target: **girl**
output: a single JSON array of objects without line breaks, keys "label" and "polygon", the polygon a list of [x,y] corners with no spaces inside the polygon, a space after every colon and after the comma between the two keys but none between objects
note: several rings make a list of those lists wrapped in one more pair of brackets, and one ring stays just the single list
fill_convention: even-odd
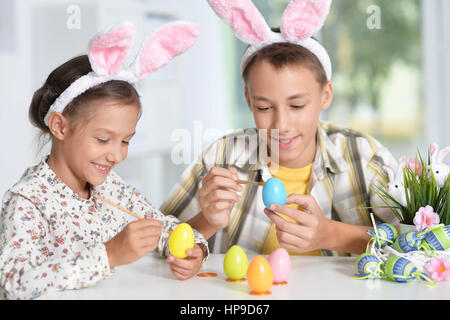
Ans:
[{"label": "girl", "polygon": [[[199,162],[192,165],[183,175],[183,179],[161,208],[162,212],[176,216],[191,223],[208,239],[212,252],[225,252],[235,244],[255,253],[269,254],[277,248],[284,247],[292,254],[324,255],[339,254],[355,254],[363,252],[369,239],[367,232],[371,223],[367,207],[381,205],[371,187],[385,182],[383,165],[394,169],[398,165],[387,149],[371,137],[350,129],[318,121],[321,113],[331,105],[333,90],[331,82],[331,63],[326,51],[311,35],[320,30],[329,12],[331,0],[292,0],[286,9],[281,20],[281,32],[271,30],[260,13],[250,0],[207,0],[215,12],[230,25],[237,37],[249,45],[241,60],[241,71],[245,84],[245,95],[257,129],[246,129],[224,137],[215,142],[203,153]],[[236,180],[265,181],[273,176],[279,178],[286,187],[288,196],[286,206],[272,204],[271,211],[264,207],[261,187],[254,184],[237,185]],[[398,222],[389,209],[374,209],[376,219],[394,224]]]},{"label": "girl", "polygon": [[[175,217],[163,215],[156,209],[134,188],[123,181],[112,169],[127,157],[129,143],[133,136],[141,111],[140,98],[134,86],[139,80],[156,70],[193,45],[199,33],[199,28],[189,23],[179,22],[167,25],[155,32],[143,45],[134,63],[127,68],[121,68],[134,41],[135,29],[132,24],[125,22],[98,34],[90,41],[89,54],[74,58],[54,70],[40,89],[35,92],[29,110],[30,121],[45,134],[49,134],[52,142],[51,152],[39,164],[26,170],[21,179],[5,193],[0,219],[0,283],[4,297],[12,299],[24,299],[35,298],[51,290],[76,289],[92,285],[114,273],[114,267],[131,263],[144,255],[157,249],[161,255],[168,256],[168,234],[180,223]],[[209,252],[205,239],[195,230],[195,247],[187,251],[188,259],[180,259],[170,256],[166,259],[174,275],[181,279],[187,279],[197,272]],[[137,219],[117,209],[110,201],[139,215],[143,218]]]}]

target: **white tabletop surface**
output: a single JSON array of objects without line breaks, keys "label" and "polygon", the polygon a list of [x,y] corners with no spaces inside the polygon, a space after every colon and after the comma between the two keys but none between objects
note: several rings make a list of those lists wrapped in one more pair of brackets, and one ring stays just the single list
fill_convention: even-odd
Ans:
[{"label": "white tabletop surface", "polygon": [[[385,280],[355,280],[351,278],[356,272],[355,265],[356,257],[321,257],[303,256],[291,257],[291,274],[287,280],[288,284],[280,286],[272,286],[270,295],[264,296],[251,295],[247,282],[227,282],[223,267],[224,254],[212,254],[199,272],[216,272],[218,277],[206,278],[195,276],[190,279],[182,281],[177,279],[171,272],[164,259],[154,255],[148,255],[129,265],[117,267],[114,275],[90,288],[83,288],[79,290],[68,290],[60,292],[50,292],[39,299],[50,299],[97,300],[110,299],[188,300],[252,300],[281,299],[285,300],[298,299],[342,299],[346,300],[389,299],[409,300],[422,299],[433,300],[450,299],[450,281],[439,282],[435,288],[428,288],[417,280],[406,283],[398,283]],[[248,255],[249,262],[255,256]]]}]

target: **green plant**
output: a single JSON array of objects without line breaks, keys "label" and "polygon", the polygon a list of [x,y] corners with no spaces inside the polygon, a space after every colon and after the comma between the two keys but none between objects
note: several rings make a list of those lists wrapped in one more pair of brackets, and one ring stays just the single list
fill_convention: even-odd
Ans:
[{"label": "green plant", "polygon": [[403,176],[404,190],[406,197],[406,206],[401,205],[397,200],[387,192],[384,186],[376,186],[372,189],[381,199],[387,205],[380,208],[390,208],[395,215],[399,219],[401,223],[408,224],[412,224],[416,213],[421,208],[430,205],[439,216],[440,222],[446,225],[450,225],[450,176],[448,176],[443,186],[439,188],[436,184],[435,178],[432,170],[430,170],[430,154],[425,162],[418,152],[415,159],[416,166],[412,167],[407,164],[403,169]]}]

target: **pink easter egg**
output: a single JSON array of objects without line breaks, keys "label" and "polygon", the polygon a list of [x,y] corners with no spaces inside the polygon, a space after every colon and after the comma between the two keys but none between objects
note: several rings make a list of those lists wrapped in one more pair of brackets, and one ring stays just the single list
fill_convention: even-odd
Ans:
[{"label": "pink easter egg", "polygon": [[278,248],[271,253],[268,258],[268,261],[272,268],[273,272],[273,277],[274,283],[280,283],[286,280],[290,274],[291,264],[290,257],[287,251],[283,248]]}]

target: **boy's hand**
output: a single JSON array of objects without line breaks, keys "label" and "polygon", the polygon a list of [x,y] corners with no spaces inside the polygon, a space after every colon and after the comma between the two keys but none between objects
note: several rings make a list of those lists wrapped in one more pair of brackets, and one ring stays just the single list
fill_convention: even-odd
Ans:
[{"label": "boy's hand", "polygon": [[130,223],[119,233],[105,244],[109,262],[111,268],[117,266],[131,263],[137,260],[149,252],[153,251],[157,248],[161,231],[163,225],[160,221],[152,219],[140,219]]},{"label": "boy's hand", "polygon": [[271,213],[268,209],[263,209],[267,216],[273,221],[276,226],[277,239],[280,245],[286,249],[299,253],[307,252],[318,249],[324,249],[324,240],[329,238],[329,219],[326,218],[315,200],[311,195],[302,195],[292,194],[287,197],[286,204],[299,204],[303,209],[302,211],[285,206],[274,204],[270,205],[271,210],[285,215],[295,220],[298,224],[290,222],[275,214]]},{"label": "boy's hand", "polygon": [[236,202],[240,202],[242,198],[237,194],[243,189],[236,181],[238,177],[236,169],[233,167],[229,169],[214,167],[209,171],[207,175],[202,181],[202,186],[198,192],[201,211],[202,215],[209,225],[211,227],[215,229],[221,229],[227,226],[229,221],[229,216],[232,208]]},{"label": "boy's hand", "polygon": [[169,265],[172,272],[175,276],[181,280],[185,280],[190,278],[197,273],[200,268],[202,264],[203,258],[203,251],[199,244],[196,243],[192,249],[188,249],[185,253],[189,256],[185,258],[177,258],[171,255],[166,259],[166,260]]}]

